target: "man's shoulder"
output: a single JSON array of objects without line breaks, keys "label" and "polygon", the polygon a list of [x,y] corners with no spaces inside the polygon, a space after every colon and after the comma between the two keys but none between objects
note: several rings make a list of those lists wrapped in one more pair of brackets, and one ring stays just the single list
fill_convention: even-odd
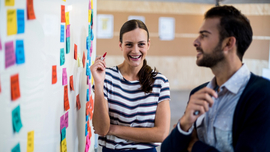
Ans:
[{"label": "man's shoulder", "polygon": [[267,79],[260,76],[256,75],[252,73],[251,72],[251,76],[249,81],[246,87],[246,88],[248,91],[257,92],[266,93],[270,96],[269,92],[270,88],[270,81]]}]

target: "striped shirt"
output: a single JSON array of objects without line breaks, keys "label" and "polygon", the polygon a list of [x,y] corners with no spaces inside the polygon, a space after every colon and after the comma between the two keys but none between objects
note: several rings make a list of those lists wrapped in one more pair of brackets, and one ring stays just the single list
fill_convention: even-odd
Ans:
[{"label": "striped shirt", "polygon": [[[149,128],[154,127],[155,120],[155,116],[158,103],[165,100],[170,100],[170,92],[168,79],[163,75],[159,73],[155,76],[155,81],[153,85],[152,93],[146,93],[141,90],[141,86],[138,80],[133,81],[129,81],[124,78],[120,72],[117,66],[115,66],[110,68],[106,68],[106,71],[104,83],[104,97],[108,102],[110,121],[111,124],[124,126],[135,127],[140,127]],[[155,147],[161,143],[140,143],[124,139],[111,135],[107,135],[103,137],[99,136],[99,145],[111,149],[125,150],[126,149],[147,149]]]}]

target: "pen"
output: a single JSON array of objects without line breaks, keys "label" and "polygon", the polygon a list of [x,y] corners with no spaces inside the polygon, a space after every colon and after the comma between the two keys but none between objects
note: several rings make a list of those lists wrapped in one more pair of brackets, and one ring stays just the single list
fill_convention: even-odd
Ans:
[{"label": "pen", "polygon": [[104,55],[99,59],[104,60],[107,53],[106,51],[104,54]]}]

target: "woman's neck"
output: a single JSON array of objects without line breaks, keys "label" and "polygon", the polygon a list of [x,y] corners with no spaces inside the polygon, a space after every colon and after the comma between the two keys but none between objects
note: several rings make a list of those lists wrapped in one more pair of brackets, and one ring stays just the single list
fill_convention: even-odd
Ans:
[{"label": "woman's neck", "polygon": [[130,81],[139,80],[138,75],[139,70],[140,72],[141,66],[136,67],[130,66],[127,64],[126,65],[124,61],[123,63],[117,66],[120,72],[125,79]]}]

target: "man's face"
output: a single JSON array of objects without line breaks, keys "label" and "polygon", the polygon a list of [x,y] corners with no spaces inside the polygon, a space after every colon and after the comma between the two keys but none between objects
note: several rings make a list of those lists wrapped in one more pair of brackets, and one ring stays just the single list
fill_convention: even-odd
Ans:
[{"label": "man's face", "polygon": [[201,27],[199,32],[200,34],[198,38],[194,41],[194,46],[196,47],[197,53],[197,59],[196,64],[199,66],[212,67],[216,65],[216,64],[224,59],[224,55],[222,49],[222,43],[221,41],[220,43],[218,26],[220,22],[220,19],[218,18],[210,18],[206,19]]}]

